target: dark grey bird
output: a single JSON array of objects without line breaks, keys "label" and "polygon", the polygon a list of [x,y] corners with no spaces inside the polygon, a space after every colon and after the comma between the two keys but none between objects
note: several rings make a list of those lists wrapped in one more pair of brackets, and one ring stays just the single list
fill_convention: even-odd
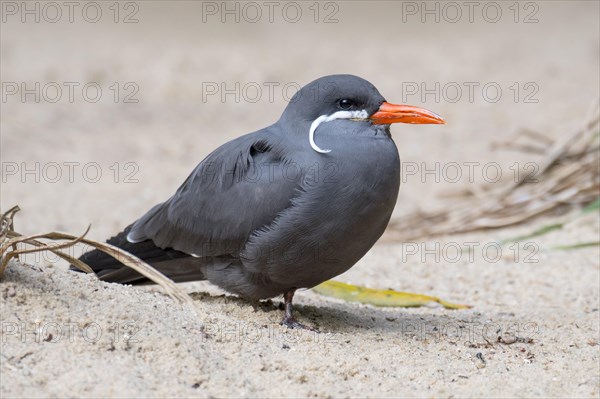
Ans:
[{"label": "dark grey bird", "polygon": [[[277,122],[265,128],[230,141],[215,150],[200,163],[171,198],[153,207],[143,216],[107,242],[134,254],[177,282],[207,280],[227,291],[251,299],[263,299],[283,295],[285,307],[284,324],[292,328],[304,327],[293,319],[292,298],[296,289],[313,287],[346,271],[362,258],[384,232],[397,200],[400,166],[398,151],[390,133],[390,123],[439,124],[445,122],[440,116],[421,108],[388,103],[373,85],[364,79],[350,75],[331,75],[312,81],[296,93]],[[81,257],[104,281],[131,284],[149,283],[145,277],[98,250],[92,250]]]}]

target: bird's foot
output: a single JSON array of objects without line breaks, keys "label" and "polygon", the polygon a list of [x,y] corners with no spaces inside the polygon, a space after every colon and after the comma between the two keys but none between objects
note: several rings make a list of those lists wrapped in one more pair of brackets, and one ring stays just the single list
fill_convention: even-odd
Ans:
[{"label": "bird's foot", "polygon": [[284,319],[279,324],[287,327],[291,329],[302,329],[315,332],[319,332],[319,330],[313,327],[305,325],[297,321],[292,317],[284,317]]},{"label": "bird's foot", "polygon": [[292,300],[296,289],[293,289],[284,293],[284,312],[285,310],[284,318],[280,324],[292,329],[303,329],[315,332],[319,332],[317,329],[297,322],[293,316]]}]

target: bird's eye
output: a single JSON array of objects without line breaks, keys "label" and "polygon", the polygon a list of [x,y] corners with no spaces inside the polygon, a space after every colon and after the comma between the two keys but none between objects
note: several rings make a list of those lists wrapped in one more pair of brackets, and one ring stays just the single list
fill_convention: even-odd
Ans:
[{"label": "bird's eye", "polygon": [[353,103],[351,100],[347,99],[341,99],[340,101],[339,99],[339,104],[340,108],[345,109],[349,109],[351,106],[352,108]]}]

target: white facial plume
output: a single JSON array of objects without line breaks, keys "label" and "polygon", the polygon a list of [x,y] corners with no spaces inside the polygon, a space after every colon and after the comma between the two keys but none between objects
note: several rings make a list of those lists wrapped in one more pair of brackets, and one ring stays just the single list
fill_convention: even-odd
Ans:
[{"label": "white facial plume", "polygon": [[353,111],[339,111],[334,113],[330,115],[322,115],[313,121],[310,127],[309,134],[309,141],[311,146],[316,152],[323,153],[328,153],[332,150],[329,149],[325,150],[320,148],[314,141],[314,135],[317,128],[321,123],[327,122],[338,119],[354,119],[363,120],[368,118],[368,114],[366,110],[357,110]]}]

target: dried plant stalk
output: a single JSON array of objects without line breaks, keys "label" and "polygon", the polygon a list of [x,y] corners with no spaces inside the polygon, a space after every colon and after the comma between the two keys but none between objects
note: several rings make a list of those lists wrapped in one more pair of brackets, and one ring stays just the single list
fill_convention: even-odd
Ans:
[{"label": "dried plant stalk", "polygon": [[[167,294],[176,300],[188,305],[195,312],[195,304],[191,297],[170,279],[137,257],[123,250],[112,245],[85,238],[90,228],[89,226],[82,235],[78,236],[57,232],[24,236],[14,231],[13,216],[19,209],[17,205],[3,214],[0,223],[0,253],[1,257],[0,268],[0,278],[2,277],[10,259],[17,258],[19,254],[47,251],[51,251],[85,272],[93,273],[92,269],[83,262],[59,250],[70,247],[78,243],[84,243],[94,247],[118,260],[126,266],[135,270],[163,288]],[[65,240],[65,242],[50,246],[38,239],[54,240]],[[31,245],[35,248],[18,249],[17,244]]]},{"label": "dried plant stalk", "polygon": [[599,134],[600,112],[599,101],[596,99],[584,124],[560,140],[556,142],[536,132],[523,131],[522,138],[534,140],[533,144],[518,145],[511,143],[503,146],[536,154],[543,150],[544,157],[540,164],[536,184],[526,184],[527,174],[522,172],[519,179],[495,190],[474,189],[469,192],[470,196],[455,205],[447,211],[427,212],[418,212],[408,217],[391,220],[384,238],[388,241],[399,241],[448,234],[464,233],[484,229],[498,228],[520,223],[565,205],[584,205],[593,201],[600,196],[600,167]]}]

